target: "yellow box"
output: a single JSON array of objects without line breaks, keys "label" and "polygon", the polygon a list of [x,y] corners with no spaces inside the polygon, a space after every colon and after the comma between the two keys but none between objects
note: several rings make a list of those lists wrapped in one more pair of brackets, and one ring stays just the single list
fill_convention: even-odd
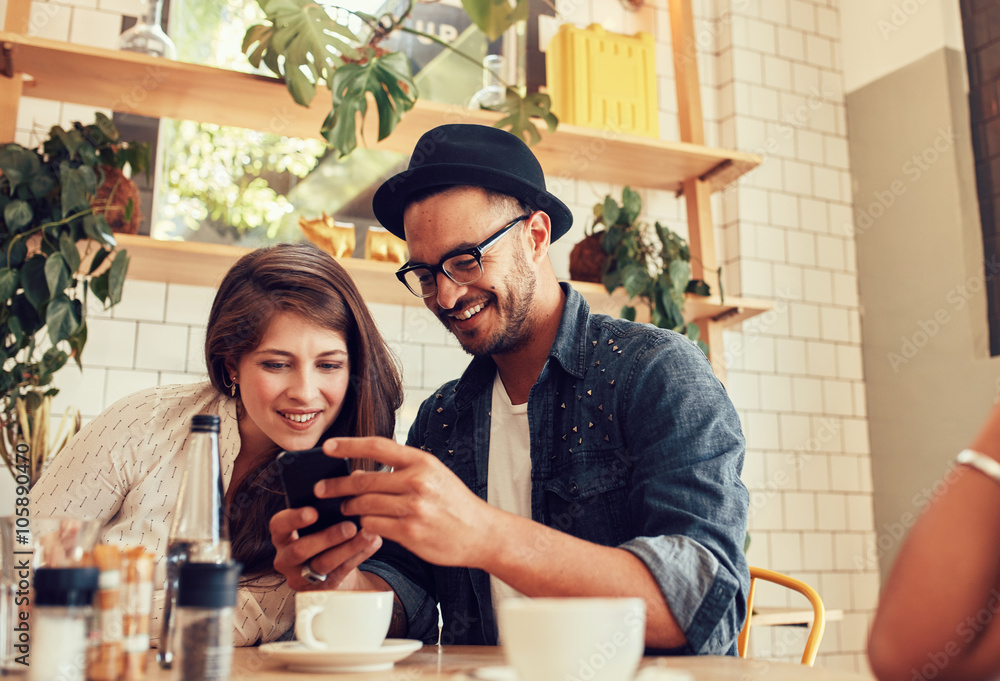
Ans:
[{"label": "yellow box", "polygon": [[607,32],[599,25],[593,24],[584,30],[570,24],[563,24],[548,45],[546,59],[547,89],[552,101],[552,111],[565,123],[659,138],[658,123],[658,103],[655,68],[655,47],[652,35],[644,32],[631,36]]}]

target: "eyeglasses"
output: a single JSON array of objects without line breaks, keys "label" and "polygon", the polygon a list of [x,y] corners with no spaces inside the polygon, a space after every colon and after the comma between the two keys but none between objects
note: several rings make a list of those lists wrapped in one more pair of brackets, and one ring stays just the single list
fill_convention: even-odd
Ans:
[{"label": "eyeglasses", "polygon": [[459,285],[468,285],[478,280],[483,275],[482,256],[518,223],[531,217],[532,212],[516,218],[476,246],[458,250],[446,255],[437,266],[421,263],[408,263],[395,272],[397,277],[414,295],[420,298],[427,298],[437,293],[437,273],[444,273],[450,280]]}]

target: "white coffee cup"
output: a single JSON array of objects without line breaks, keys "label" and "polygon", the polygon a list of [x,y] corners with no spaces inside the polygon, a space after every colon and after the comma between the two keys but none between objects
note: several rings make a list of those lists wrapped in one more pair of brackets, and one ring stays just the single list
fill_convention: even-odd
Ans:
[{"label": "white coffee cup", "polygon": [[295,634],[300,643],[309,649],[352,652],[375,650],[381,647],[388,633],[393,605],[393,591],[307,591],[296,593],[296,607]]},{"label": "white coffee cup", "polygon": [[500,640],[508,662],[516,671],[520,681],[628,681],[633,677],[643,654],[645,633],[645,602],[638,598],[552,598],[518,599],[503,600],[499,613]]}]

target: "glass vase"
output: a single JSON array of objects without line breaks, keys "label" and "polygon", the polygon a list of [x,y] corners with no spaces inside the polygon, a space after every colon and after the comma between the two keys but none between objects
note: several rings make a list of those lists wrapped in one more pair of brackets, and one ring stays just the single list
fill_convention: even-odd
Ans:
[{"label": "glass vase", "polygon": [[177,59],[177,51],[174,43],[162,28],[162,20],[163,0],[146,0],[144,14],[134,26],[121,34],[119,41],[119,50],[134,52],[170,59]]},{"label": "glass vase", "polygon": [[471,97],[468,108],[475,109],[495,107],[503,103],[506,97],[506,90],[502,76],[505,68],[505,59],[503,55],[489,54],[483,58],[483,87]]}]

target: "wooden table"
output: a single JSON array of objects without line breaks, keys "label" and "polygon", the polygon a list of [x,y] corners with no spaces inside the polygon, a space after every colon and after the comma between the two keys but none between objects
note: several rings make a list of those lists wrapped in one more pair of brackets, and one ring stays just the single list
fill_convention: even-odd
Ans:
[{"label": "wooden table", "polygon": [[[292,673],[258,648],[239,648],[235,650],[230,681],[283,681],[298,679],[305,681],[466,681],[465,673],[479,668],[505,665],[501,648],[485,646],[425,646],[396,665],[392,670],[363,673]],[[703,657],[645,658],[642,667],[688,670],[695,681],[868,681],[866,677],[843,671],[819,668],[810,668],[796,664],[728,657],[707,656]],[[170,671],[160,669],[151,656],[147,681],[170,681]]]}]

